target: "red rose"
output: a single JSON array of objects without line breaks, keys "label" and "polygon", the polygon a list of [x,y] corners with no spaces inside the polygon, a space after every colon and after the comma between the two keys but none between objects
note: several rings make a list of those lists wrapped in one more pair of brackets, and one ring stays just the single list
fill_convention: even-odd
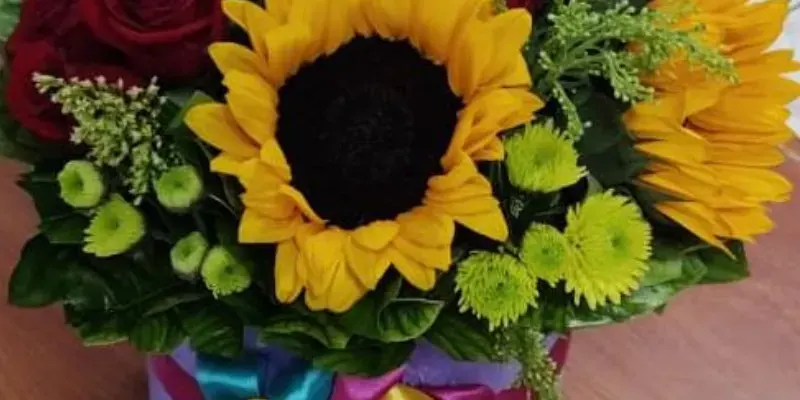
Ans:
[{"label": "red rose", "polygon": [[207,48],[210,43],[222,39],[226,25],[226,20],[222,11],[220,0],[77,0],[84,19],[97,37],[126,54],[136,70],[147,76],[158,76],[166,81],[187,80],[196,77],[209,68],[210,59],[207,54]]},{"label": "red rose", "polygon": [[124,54],[96,40],[87,26],[81,22],[72,0],[26,0],[23,4],[20,22],[7,44],[7,52],[9,59],[9,80],[5,90],[6,103],[12,115],[35,136],[47,140],[63,141],[67,139],[72,128],[72,121],[60,112],[60,107],[49,100],[49,96],[38,93],[32,81],[35,72],[64,77],[94,78],[101,75],[110,80],[122,79],[128,84],[140,84],[144,82],[139,75],[131,72],[125,67],[128,62]]}]

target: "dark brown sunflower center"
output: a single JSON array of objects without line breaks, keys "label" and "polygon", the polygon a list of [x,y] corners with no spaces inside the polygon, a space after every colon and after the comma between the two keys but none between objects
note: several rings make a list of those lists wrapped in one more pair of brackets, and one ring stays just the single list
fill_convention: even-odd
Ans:
[{"label": "dark brown sunflower center", "polygon": [[408,42],[358,37],[333,53],[301,68],[280,90],[279,114],[277,138],[292,168],[292,185],[301,191],[318,214],[332,224],[347,230],[376,220],[391,219],[421,203],[430,177],[441,173],[440,161],[450,141],[462,103],[450,90],[445,69],[425,59]]}]

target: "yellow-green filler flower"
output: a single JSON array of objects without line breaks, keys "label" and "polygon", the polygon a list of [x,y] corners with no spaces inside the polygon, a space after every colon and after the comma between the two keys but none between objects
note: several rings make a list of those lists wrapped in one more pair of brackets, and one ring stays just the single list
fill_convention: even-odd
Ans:
[{"label": "yellow-green filler flower", "polygon": [[86,231],[84,252],[101,257],[109,257],[121,254],[129,250],[141,240],[145,233],[145,220],[142,214],[133,206],[126,202],[121,196],[114,194],[111,199],[98,208],[97,212]]},{"label": "yellow-green filler flower", "polygon": [[208,289],[212,291],[215,297],[225,296],[246,290],[250,285],[252,281],[249,269],[243,264],[230,252],[222,246],[216,246],[209,251],[201,268],[201,274],[204,282]]},{"label": "yellow-green filler flower", "polygon": [[535,306],[538,295],[535,279],[527,272],[525,267],[516,258],[504,254],[484,252],[476,252],[459,264],[455,281],[457,290],[461,296],[459,302],[461,313],[470,310],[477,316],[488,320],[491,330],[514,322],[528,310],[530,306]]},{"label": "yellow-green filler flower", "polygon": [[178,241],[172,249],[170,253],[171,264],[174,270],[180,275],[187,277],[194,277],[198,272],[202,264],[208,250],[209,244],[205,237],[199,232],[194,232]]},{"label": "yellow-green filler flower", "polygon": [[647,270],[647,261],[651,254],[651,227],[643,217],[638,207],[625,197],[617,196],[610,192],[594,194],[587,198],[584,203],[568,212],[565,236],[574,250],[576,258],[574,263],[568,263],[564,274],[567,292],[574,292],[576,303],[583,297],[592,309],[609,301],[619,304],[622,294],[627,294],[638,287],[641,278]]},{"label": "yellow-green filler flower", "polygon": [[67,163],[58,175],[57,179],[60,187],[60,197],[69,205],[75,208],[90,208],[96,206],[101,200],[105,192],[105,185],[101,173],[91,162],[80,160],[75,160]]},{"label": "yellow-green filler flower", "polygon": [[574,184],[586,174],[585,168],[578,166],[578,153],[574,148],[572,140],[567,138],[554,128],[551,121],[540,124],[527,126],[522,133],[512,135],[505,140],[506,162],[510,181],[514,186],[527,191],[536,192],[552,192]]},{"label": "yellow-green filler flower", "polygon": [[162,175],[155,184],[155,189],[158,201],[168,209],[174,212],[183,212],[187,210],[191,207],[199,200],[203,193],[203,183],[202,179],[194,167],[190,166],[181,166],[171,168]]},{"label": "yellow-green filler flower", "polygon": [[574,257],[572,249],[564,236],[558,229],[546,224],[534,224],[526,233],[523,238],[520,256],[530,272],[536,277],[544,280],[553,285],[563,277],[569,263],[574,262]]}]

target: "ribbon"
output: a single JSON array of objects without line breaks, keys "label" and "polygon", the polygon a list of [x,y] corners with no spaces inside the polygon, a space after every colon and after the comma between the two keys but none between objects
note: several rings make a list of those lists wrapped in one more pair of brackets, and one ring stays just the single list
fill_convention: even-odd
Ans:
[{"label": "ribbon", "polygon": [[401,383],[403,369],[399,369],[382,377],[370,379],[347,377],[338,377],[335,382],[333,394],[330,400],[526,400],[530,399],[529,391],[525,389],[515,389],[507,390],[496,393],[489,387],[481,385],[471,385],[443,388],[415,388]]},{"label": "ribbon", "polygon": [[253,352],[237,360],[197,354],[195,378],[180,365],[173,357],[164,355],[150,357],[150,370],[172,400],[251,400],[258,399],[281,400],[327,400],[331,392],[333,378],[331,374],[312,369],[306,362],[293,357],[287,357],[278,349],[273,351]]}]

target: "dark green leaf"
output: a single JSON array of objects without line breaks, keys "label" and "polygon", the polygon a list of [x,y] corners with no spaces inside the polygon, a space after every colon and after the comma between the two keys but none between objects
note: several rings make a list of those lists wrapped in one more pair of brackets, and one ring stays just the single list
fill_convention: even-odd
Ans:
[{"label": "dark green leaf", "polygon": [[261,334],[267,337],[286,336],[306,336],[314,339],[328,349],[344,349],[347,345],[351,336],[338,327],[333,319],[328,317],[324,314],[313,313],[303,314],[296,312],[284,312],[283,314],[270,318],[261,331]]},{"label": "dark green leaf", "polygon": [[84,238],[84,232],[89,225],[90,221],[87,217],[81,214],[74,213],[66,216],[47,219],[42,221],[39,228],[47,237],[50,242],[54,244],[68,244],[79,245],[83,244]]},{"label": "dark green leaf", "polygon": [[38,170],[24,175],[20,181],[19,186],[26,190],[32,198],[37,211],[42,221],[68,216],[73,214],[74,210],[61,200],[60,195],[60,189],[56,179],[56,172],[42,171]]},{"label": "dark green leaf", "polygon": [[189,307],[180,312],[182,327],[189,337],[192,348],[198,351],[214,355],[234,358],[241,354],[243,347],[244,326],[227,308],[211,304],[197,307]]},{"label": "dark green leaf", "polygon": [[130,342],[140,351],[147,353],[169,353],[182,343],[185,337],[183,331],[178,322],[167,313],[161,313],[161,314],[148,317],[141,320],[134,326],[130,333]]},{"label": "dark green leaf", "polygon": [[81,323],[75,327],[78,335],[86,346],[104,346],[124,342],[127,338],[132,325],[128,319],[120,314],[108,318],[91,320]]},{"label": "dark green leaf", "polygon": [[376,344],[342,350],[330,350],[314,357],[313,365],[317,368],[342,374],[371,377],[385,374],[405,363],[414,349],[414,342],[402,342],[404,343]]},{"label": "dark green leaf", "polygon": [[0,0],[0,40],[6,41],[16,26],[19,20],[21,5],[21,0]]},{"label": "dark green leaf", "polygon": [[204,290],[200,291],[194,291],[182,290],[172,294],[164,295],[163,297],[159,297],[154,301],[147,305],[143,313],[144,318],[145,317],[156,315],[172,310],[176,307],[189,304],[208,299],[211,297],[210,292]]},{"label": "dark green leaf", "polygon": [[576,145],[577,150],[583,155],[590,155],[602,153],[617,143],[627,134],[627,130],[621,118],[622,111],[619,102],[601,92],[596,91],[592,91],[590,96],[582,105],[579,109],[582,121],[591,124],[585,128],[584,133]]},{"label": "dark green leaf", "polygon": [[456,360],[467,361],[488,361],[492,359],[494,354],[492,347],[493,340],[486,326],[469,315],[448,312],[441,314],[429,331],[425,334],[425,338]]},{"label": "dark green leaf", "polygon": [[386,342],[400,342],[415,339],[421,336],[431,328],[435,322],[444,305],[444,302],[421,299],[396,299],[389,304],[379,313],[378,326],[378,331],[380,335],[380,340]]},{"label": "dark green leaf", "polygon": [[749,275],[748,263],[743,243],[736,241],[727,244],[734,257],[729,256],[719,249],[713,248],[709,248],[696,253],[705,266],[707,270],[700,283],[726,283],[738,281],[747,278]]},{"label": "dark green leaf", "polygon": [[53,245],[42,235],[38,235],[29,241],[24,247],[17,265],[12,274],[9,285],[9,303],[19,307],[41,307],[49,305],[62,299],[66,293],[67,288],[65,284],[67,266],[70,262],[69,251]]},{"label": "dark green leaf", "polygon": [[269,311],[269,300],[260,295],[254,286],[243,292],[219,298],[220,301],[232,309],[243,321],[246,325],[253,326],[263,326],[271,315]]}]

